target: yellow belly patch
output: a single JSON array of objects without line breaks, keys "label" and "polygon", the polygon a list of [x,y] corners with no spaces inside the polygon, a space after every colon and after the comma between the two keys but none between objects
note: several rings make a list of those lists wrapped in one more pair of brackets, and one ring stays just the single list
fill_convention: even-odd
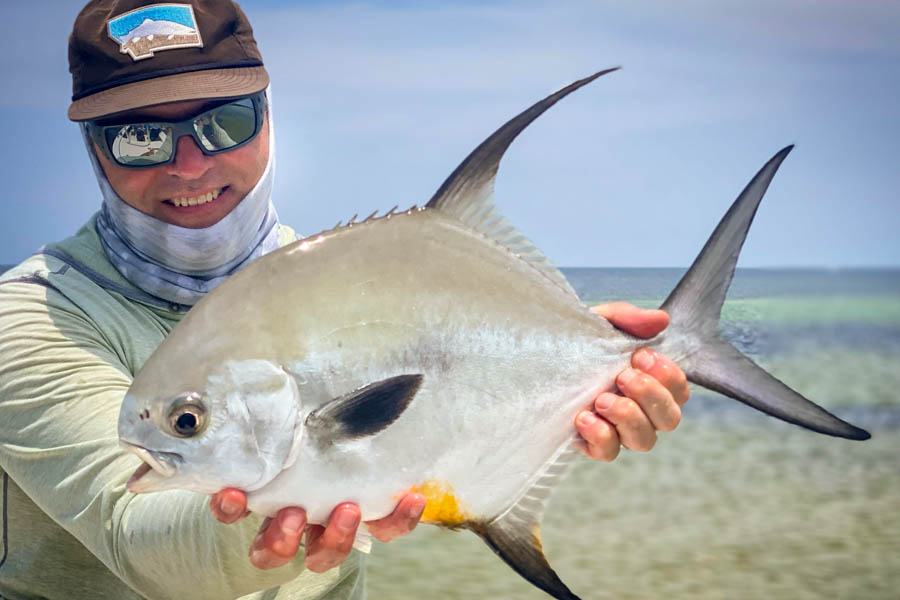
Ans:
[{"label": "yellow belly patch", "polygon": [[409,489],[413,493],[420,493],[428,500],[420,521],[447,527],[454,528],[470,522],[470,518],[460,506],[460,502],[455,496],[451,485],[443,481],[435,479],[430,479]]}]

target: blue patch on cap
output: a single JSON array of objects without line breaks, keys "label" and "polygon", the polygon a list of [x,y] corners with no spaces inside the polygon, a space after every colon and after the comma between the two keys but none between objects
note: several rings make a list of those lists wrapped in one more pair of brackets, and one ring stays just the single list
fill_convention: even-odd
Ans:
[{"label": "blue patch on cap", "polygon": [[192,47],[203,47],[202,41],[191,4],[156,4],[143,7],[118,16],[107,22],[109,37],[120,45],[120,52],[129,54],[135,61],[152,57],[156,51]]}]

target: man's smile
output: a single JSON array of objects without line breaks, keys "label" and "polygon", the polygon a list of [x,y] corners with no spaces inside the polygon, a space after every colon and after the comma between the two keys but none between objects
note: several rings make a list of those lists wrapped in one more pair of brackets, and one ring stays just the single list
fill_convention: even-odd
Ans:
[{"label": "man's smile", "polygon": [[241,200],[242,196],[234,189],[233,185],[229,184],[215,188],[200,188],[195,191],[183,188],[179,190],[171,190],[171,196],[162,200],[157,200],[152,203],[149,214],[168,223],[182,227],[191,228],[205,228],[214,224],[230,213]]},{"label": "man's smile", "polygon": [[186,196],[173,198],[164,201],[178,207],[185,207],[205,204],[211,202],[217,198],[226,188],[219,188],[206,193],[195,196]]}]

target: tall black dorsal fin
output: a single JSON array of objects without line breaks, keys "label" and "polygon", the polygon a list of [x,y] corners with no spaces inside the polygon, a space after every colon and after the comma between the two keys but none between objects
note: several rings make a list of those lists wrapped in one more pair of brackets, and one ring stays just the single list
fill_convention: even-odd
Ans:
[{"label": "tall black dorsal fin", "polygon": [[537,269],[552,282],[567,292],[576,295],[566,279],[529,240],[507,221],[497,209],[493,201],[494,182],[500,161],[513,140],[531,123],[544,112],[565,96],[605,74],[615,71],[617,67],[598,72],[586,78],[576,81],[536,103],[502,126],[470,153],[445,181],[427,204],[427,208],[436,209],[461,221],[470,227],[502,245]]},{"label": "tall black dorsal fin", "polygon": [[323,443],[332,443],[372,435],[384,429],[394,422],[407,407],[421,386],[423,374],[407,374],[393,377],[373,383],[340,397],[334,399],[321,406],[309,414],[305,422],[308,431]]}]

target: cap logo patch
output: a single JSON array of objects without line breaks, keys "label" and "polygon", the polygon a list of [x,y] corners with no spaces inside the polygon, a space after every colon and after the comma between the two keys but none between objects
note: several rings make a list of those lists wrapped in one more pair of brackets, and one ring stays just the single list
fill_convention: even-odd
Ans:
[{"label": "cap logo patch", "polygon": [[130,11],[114,18],[107,22],[109,37],[119,44],[121,53],[130,55],[136,61],[152,57],[156,51],[203,46],[191,4],[155,4]]}]

